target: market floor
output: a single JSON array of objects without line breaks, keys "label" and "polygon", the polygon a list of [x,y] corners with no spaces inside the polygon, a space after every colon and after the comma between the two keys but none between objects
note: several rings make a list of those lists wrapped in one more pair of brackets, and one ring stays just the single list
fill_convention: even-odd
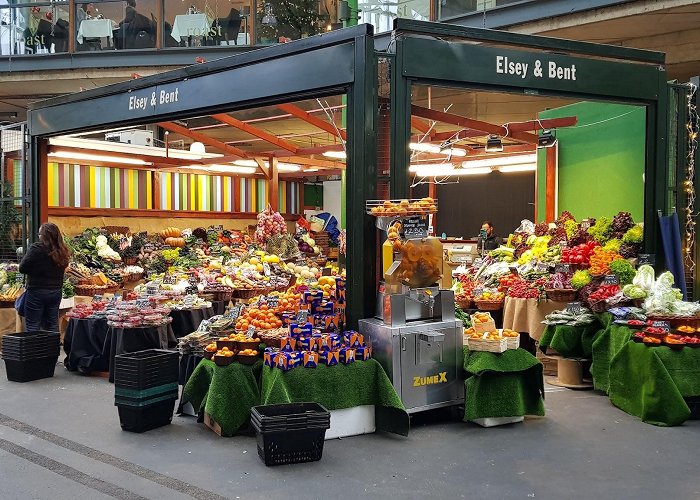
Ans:
[{"label": "market floor", "polygon": [[258,459],[254,437],[220,438],[191,417],[175,417],[172,425],[138,435],[121,431],[113,401],[113,387],[106,379],[76,375],[57,366],[55,378],[21,384],[8,382],[0,362],[0,499],[193,498],[353,498],[357,497],[507,499],[514,498],[565,499],[700,499],[700,479],[696,462],[700,431],[700,420],[673,429],[647,425],[615,408],[601,394],[548,387],[546,418],[528,419],[522,424],[486,429],[471,424],[451,421],[443,412],[415,417],[409,438],[378,434],[327,441],[321,462],[268,468]]}]

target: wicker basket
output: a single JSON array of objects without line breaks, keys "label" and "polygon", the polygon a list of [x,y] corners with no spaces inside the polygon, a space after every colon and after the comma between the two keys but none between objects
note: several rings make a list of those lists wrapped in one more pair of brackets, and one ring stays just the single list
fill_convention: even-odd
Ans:
[{"label": "wicker basket", "polygon": [[684,325],[692,327],[697,329],[700,328],[700,316],[685,317],[675,316],[648,316],[646,320],[655,321],[668,321],[671,328],[677,328]]},{"label": "wicker basket", "polygon": [[248,300],[253,298],[259,295],[267,294],[267,289],[235,289],[232,293],[232,298],[244,300]]},{"label": "wicker basket", "polygon": [[95,295],[101,295],[106,293],[106,287],[102,286],[103,287],[95,287],[87,288],[79,286],[76,286],[75,289],[76,294],[80,296],[86,296],[91,297]]},{"label": "wicker basket", "polygon": [[127,235],[129,232],[129,227],[123,226],[104,226],[103,228],[102,226],[102,231],[106,232],[108,234],[112,234],[116,233],[124,235]]},{"label": "wicker basket", "polygon": [[136,265],[138,262],[138,257],[132,257],[128,258],[125,258],[124,260],[124,264],[127,265]]},{"label": "wicker basket", "polygon": [[588,304],[591,310],[595,313],[602,313],[606,311],[609,307],[608,303],[604,300],[600,300],[602,301],[593,302],[589,302]]},{"label": "wicker basket", "polygon": [[517,337],[505,337],[507,344],[507,349],[518,349],[520,344],[520,338],[519,336]]},{"label": "wicker basket", "polygon": [[505,352],[508,348],[507,339],[503,338],[499,340],[491,340],[479,339],[467,338],[467,346],[470,351],[480,351],[496,353],[500,353]]},{"label": "wicker basket", "polygon": [[475,300],[476,308],[482,311],[496,311],[502,309],[504,305],[504,300],[497,301],[483,300]]},{"label": "wicker basket", "polygon": [[575,300],[577,294],[577,290],[573,289],[546,289],[545,291],[549,299],[553,301],[562,302],[571,302]]},{"label": "wicker basket", "polygon": [[455,301],[457,306],[461,308],[462,310],[471,309],[473,308],[473,301],[470,299],[456,299]]}]

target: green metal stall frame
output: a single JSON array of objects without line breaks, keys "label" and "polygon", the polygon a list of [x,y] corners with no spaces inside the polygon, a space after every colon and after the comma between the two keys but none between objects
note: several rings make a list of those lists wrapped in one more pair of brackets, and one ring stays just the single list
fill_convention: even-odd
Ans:
[{"label": "green metal stall frame", "polygon": [[[668,194],[666,187],[667,171],[666,151],[668,94],[663,53],[613,46],[435,23],[397,19],[387,51],[393,57],[391,69],[391,198],[404,198],[408,196],[410,151],[408,147],[410,135],[411,86],[417,84],[487,91],[588,99],[643,105],[646,110],[645,198],[644,209],[645,233],[645,252],[657,254],[657,262],[663,262],[656,214],[666,206]],[[526,76],[497,72],[498,57],[527,64],[530,69]],[[559,67],[577,66],[576,80],[550,77],[549,64]],[[538,77],[534,69],[543,69]]]},{"label": "green metal stall frame", "polygon": [[[376,68],[372,26],[362,25],[151,76],[53,99],[30,106],[28,117],[30,149],[30,164],[31,234],[36,237],[40,225],[46,218],[44,175],[42,171],[48,137],[127,125],[134,126],[281,103],[307,98],[343,94],[347,97],[347,212],[353,214],[364,214],[366,200],[375,198],[375,146],[374,127],[376,111]],[[347,237],[354,243],[349,246],[346,264],[348,276],[346,312],[349,326],[356,326],[358,319],[373,314],[376,270],[374,260],[366,260],[366,249],[375,245],[372,221],[367,217],[355,215],[347,229]],[[162,103],[159,99],[161,92],[170,93],[177,92],[177,102]],[[148,104],[137,108],[129,104],[145,99]]]}]

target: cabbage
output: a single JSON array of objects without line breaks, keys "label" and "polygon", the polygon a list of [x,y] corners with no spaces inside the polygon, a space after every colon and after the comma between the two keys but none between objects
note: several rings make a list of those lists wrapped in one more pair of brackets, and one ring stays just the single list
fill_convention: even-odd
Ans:
[{"label": "cabbage", "polygon": [[628,284],[623,287],[623,292],[625,296],[631,299],[642,299],[647,297],[647,292],[639,286],[632,284]]},{"label": "cabbage", "polygon": [[642,265],[637,269],[637,273],[632,282],[632,284],[636,285],[643,289],[648,294],[652,289],[654,285],[655,279],[655,273],[653,268],[649,265]]}]

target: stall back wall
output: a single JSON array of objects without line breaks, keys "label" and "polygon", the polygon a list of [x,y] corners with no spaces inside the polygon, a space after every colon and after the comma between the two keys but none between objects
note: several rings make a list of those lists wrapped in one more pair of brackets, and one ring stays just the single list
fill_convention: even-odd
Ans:
[{"label": "stall back wall", "polygon": [[[179,173],[157,173],[141,170],[51,162],[48,169],[48,207],[111,208],[210,211],[243,212],[258,212],[264,209],[270,201],[267,194],[267,182],[263,179]],[[281,213],[299,214],[301,210],[300,183],[280,181],[278,205]],[[160,176],[160,206],[154,205],[153,176]]]},{"label": "stall back wall", "polygon": [[[558,173],[558,215],[566,209],[578,219],[588,217],[611,216],[620,211],[629,211],[637,222],[644,218],[644,185],[643,176],[645,169],[646,113],[644,107],[607,103],[582,102],[544,111],[539,114],[540,119],[570,116],[578,116],[577,126],[555,130],[559,148]],[[538,156],[538,218],[541,222],[545,217],[545,153],[541,149]]]},{"label": "stall back wall", "polygon": [[[444,233],[448,236],[471,238],[477,235],[483,221],[489,220],[494,224],[497,235],[504,237],[518,227],[523,219],[534,219],[535,182],[533,173],[507,173],[493,172],[489,174],[474,176],[464,176],[459,178],[459,183],[437,185],[437,195],[439,206],[436,230],[437,235]],[[427,184],[413,188],[413,197],[423,197],[428,195]]]}]

